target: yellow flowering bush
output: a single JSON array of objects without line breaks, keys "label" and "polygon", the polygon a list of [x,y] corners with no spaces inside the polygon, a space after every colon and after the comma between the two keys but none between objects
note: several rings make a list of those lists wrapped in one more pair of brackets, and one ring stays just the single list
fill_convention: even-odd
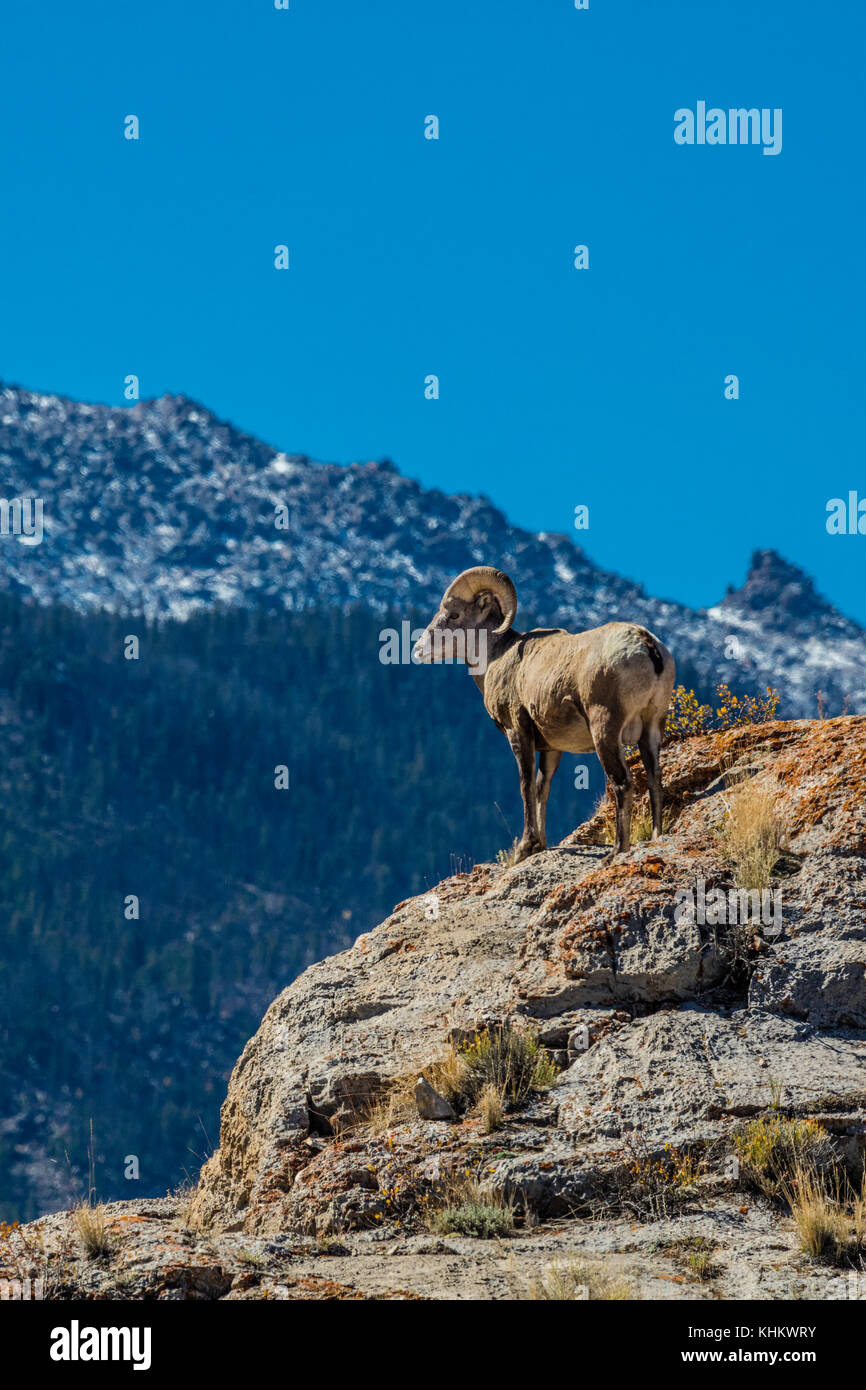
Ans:
[{"label": "yellow flowering bush", "polygon": [[767,685],[765,695],[735,695],[727,684],[723,683],[716,687],[717,706],[701,703],[695,692],[681,685],[675,687],[667,718],[666,740],[681,739],[708,732],[723,730],[747,724],[759,724],[775,719],[780,697],[777,690]]}]

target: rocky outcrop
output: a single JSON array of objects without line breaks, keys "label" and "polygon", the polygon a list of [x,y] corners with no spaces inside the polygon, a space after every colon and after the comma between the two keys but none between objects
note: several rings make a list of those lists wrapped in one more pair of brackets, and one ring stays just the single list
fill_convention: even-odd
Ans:
[{"label": "rocky outcrop", "polygon": [[[191,1217],[214,1231],[335,1233],[411,1217],[412,1202],[445,1172],[483,1155],[486,1181],[525,1202],[538,1217],[578,1211],[604,1196],[636,1152],[723,1147],[733,1125],[774,1105],[789,1114],[818,1116],[850,1157],[860,1152],[866,1123],[866,717],[771,724],[688,739],[667,749],[663,765],[675,826],[660,842],[638,844],[623,861],[604,864],[603,812],[558,847],[516,866],[483,865],[443,882],[433,893],[400,904],[383,924],[342,953],[311,967],[276,999],[236,1065],[223,1109],[220,1148],[204,1166]],[[556,1083],[495,1136],[483,1138],[472,1114],[454,1123],[405,1118],[378,1135],[358,1123],[372,1103],[399,1080],[422,1076],[461,1040],[499,1023],[534,1029],[558,1068]],[[782,893],[781,931],[757,920],[738,928],[678,911],[684,893],[735,887],[722,834],[731,784],[743,776],[768,789],[788,836],[775,887]],[[392,1200],[390,1180],[400,1170],[404,1207]]]},{"label": "rocky outcrop", "polygon": [[[71,1214],[57,1214],[0,1241],[0,1276],[44,1278],[49,1297],[194,1299],[523,1298],[557,1266],[618,1278],[644,1298],[844,1298],[865,1296],[852,1273],[808,1259],[785,1212],[748,1187],[732,1163],[734,1129],[764,1113],[814,1119],[827,1131],[838,1162],[861,1168],[866,1134],[866,718],[773,724],[688,739],[665,750],[664,768],[673,820],[670,834],[606,865],[605,809],[559,846],[520,865],[480,865],[403,904],[349,950],[312,966],[275,1000],[235,1066],[222,1112],[220,1147],[206,1163],[191,1200],[115,1203],[106,1209],[105,1254],[87,1257]],[[772,887],[781,893],[781,921],[713,922],[696,905],[735,885],[724,830],[732,785],[743,779],[766,791],[788,836]],[[545,1083],[493,1121],[480,1105],[444,1101],[455,1046],[501,1025],[532,1033],[545,1065]],[[515,1210],[516,1228],[505,1243],[439,1229],[426,1215],[453,1183],[468,1179]],[[695,1282],[688,1254],[712,1251],[712,1273]],[[679,911],[690,892],[695,911]]]}]

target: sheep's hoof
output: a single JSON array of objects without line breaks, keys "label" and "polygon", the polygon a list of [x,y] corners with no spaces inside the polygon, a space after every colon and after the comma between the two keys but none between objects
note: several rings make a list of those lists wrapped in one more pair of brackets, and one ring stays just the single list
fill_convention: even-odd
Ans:
[{"label": "sheep's hoof", "polygon": [[525,842],[521,841],[516,847],[514,857],[514,863],[518,863],[523,861],[532,855],[543,851],[545,847],[539,843],[534,841],[529,841]]},{"label": "sheep's hoof", "polygon": [[606,855],[600,862],[600,867],[607,867],[623,859],[627,851],[619,850],[613,850]]}]

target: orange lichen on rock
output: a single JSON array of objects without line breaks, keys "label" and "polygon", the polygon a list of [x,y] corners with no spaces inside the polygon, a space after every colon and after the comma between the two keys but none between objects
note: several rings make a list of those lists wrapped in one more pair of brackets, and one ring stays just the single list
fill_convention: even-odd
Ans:
[{"label": "orange lichen on rock", "polygon": [[795,834],[821,825],[832,811],[833,825],[827,829],[830,842],[848,844],[853,848],[864,849],[864,807],[866,803],[866,717],[848,716],[826,721],[814,721],[807,726],[808,732],[797,749],[779,758],[774,770],[778,782],[787,790],[786,805],[791,832]]}]

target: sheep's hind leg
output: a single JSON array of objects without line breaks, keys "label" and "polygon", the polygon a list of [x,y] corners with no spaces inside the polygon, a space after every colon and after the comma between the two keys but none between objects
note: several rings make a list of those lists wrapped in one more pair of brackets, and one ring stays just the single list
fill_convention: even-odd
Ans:
[{"label": "sheep's hind leg", "polygon": [[520,776],[520,787],[524,810],[524,833],[516,848],[515,862],[519,862],[536,852],[545,848],[543,836],[539,829],[535,779],[535,745],[531,729],[522,727],[508,731],[508,739],[517,762]]},{"label": "sheep's hind leg", "polygon": [[637,743],[646,773],[648,789],[652,811],[652,839],[656,840],[663,834],[663,792],[659,764],[659,749],[661,741],[661,731],[658,726],[646,725]]},{"label": "sheep's hind leg", "polygon": [[625,758],[621,741],[621,723],[605,708],[589,711],[589,722],[595,749],[607,779],[608,785],[612,787],[616,809],[616,831],[614,849],[605,862],[609,862],[629,849],[633,793],[633,779]]},{"label": "sheep's hind leg", "polygon": [[539,767],[536,779],[536,798],[538,825],[542,847],[546,848],[546,806],[552,780],[561,760],[562,753],[554,750],[544,750],[539,753]]}]

